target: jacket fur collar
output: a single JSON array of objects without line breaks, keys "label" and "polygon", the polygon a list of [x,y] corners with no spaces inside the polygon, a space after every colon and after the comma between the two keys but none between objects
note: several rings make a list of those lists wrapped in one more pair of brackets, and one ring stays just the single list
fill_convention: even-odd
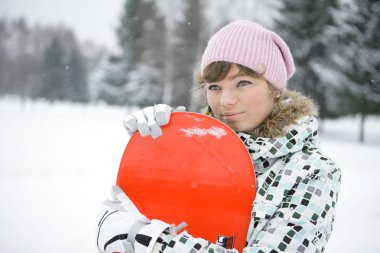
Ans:
[{"label": "jacket fur collar", "polygon": [[285,91],[282,95],[279,100],[275,105],[274,109],[269,117],[259,126],[252,131],[247,133],[258,137],[273,138],[285,135],[297,122],[300,119],[306,116],[318,116],[318,111],[317,107],[312,100],[301,94],[297,92],[293,91]]}]

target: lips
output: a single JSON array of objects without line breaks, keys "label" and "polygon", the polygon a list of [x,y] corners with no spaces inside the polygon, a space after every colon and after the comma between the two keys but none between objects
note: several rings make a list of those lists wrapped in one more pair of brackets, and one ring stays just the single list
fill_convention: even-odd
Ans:
[{"label": "lips", "polygon": [[243,113],[241,112],[228,112],[221,114],[221,117],[225,120],[229,122],[237,120]]},{"label": "lips", "polygon": [[226,117],[238,115],[241,113],[226,113],[221,115],[224,117]]}]

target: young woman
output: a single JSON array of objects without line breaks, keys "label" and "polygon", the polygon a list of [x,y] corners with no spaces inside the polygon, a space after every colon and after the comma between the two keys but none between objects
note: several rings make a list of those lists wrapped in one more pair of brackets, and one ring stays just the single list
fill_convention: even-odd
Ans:
[{"label": "young woman", "polygon": [[[201,61],[201,69],[196,78],[205,91],[208,105],[207,114],[223,122],[232,128],[242,140],[251,156],[257,179],[257,194],[253,204],[252,216],[247,237],[247,245],[242,252],[323,252],[332,230],[340,183],[340,171],[332,160],[321,153],[319,142],[316,105],[309,99],[298,93],[286,90],[287,82],[295,70],[291,53],[285,42],[275,33],[255,23],[241,20],[227,25],[217,32],[209,41]],[[99,220],[97,232],[97,245],[100,252],[230,252],[222,247],[209,242],[201,238],[195,238],[186,232],[177,235],[172,227],[163,221],[155,220],[150,221],[140,212],[120,189],[115,187],[113,193],[113,200],[104,202],[99,213]],[[146,109],[130,116],[125,123],[129,133],[135,132],[142,121],[146,121]],[[169,121],[170,111],[168,106],[159,105],[149,109],[156,112],[157,125],[162,125]],[[160,135],[149,131],[144,134]]]}]

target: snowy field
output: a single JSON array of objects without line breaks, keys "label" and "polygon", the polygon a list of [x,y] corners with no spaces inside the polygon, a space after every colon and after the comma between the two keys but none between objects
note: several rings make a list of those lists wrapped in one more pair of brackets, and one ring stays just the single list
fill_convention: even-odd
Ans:
[{"label": "snowy field", "polygon": [[[108,195],[110,187],[115,181],[119,162],[128,139],[121,122],[129,110],[118,107],[107,107],[103,105],[94,105],[50,104],[42,102],[22,102],[4,97],[0,103],[0,253],[17,252],[41,253],[48,252],[62,253],[95,252],[94,231],[98,206]],[[380,252],[378,231],[380,227],[380,192],[377,188],[380,175],[380,117],[371,117],[366,124],[366,144],[358,144],[358,117],[351,117],[333,121],[327,121],[324,125],[325,131],[322,136],[322,145],[324,152],[335,160],[342,169],[342,183],[335,228],[326,250],[327,253],[342,252],[357,252],[376,253]]]}]

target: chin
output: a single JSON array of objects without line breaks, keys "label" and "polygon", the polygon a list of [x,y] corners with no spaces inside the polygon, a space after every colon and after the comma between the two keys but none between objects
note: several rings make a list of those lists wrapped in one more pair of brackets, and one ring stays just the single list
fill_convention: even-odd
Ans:
[{"label": "chin", "polygon": [[227,124],[230,128],[236,132],[247,132],[250,131],[246,128],[241,126],[237,126],[232,124]]},{"label": "chin", "polygon": [[230,128],[236,132],[241,132],[248,133],[254,130],[256,126],[239,124],[227,124]]},{"label": "chin", "polygon": [[233,131],[238,132],[249,132],[253,130],[255,126],[251,126],[253,125],[249,123],[251,122],[246,122],[242,120],[233,121],[229,122],[222,119],[223,118],[217,118],[225,124],[229,126]]}]

